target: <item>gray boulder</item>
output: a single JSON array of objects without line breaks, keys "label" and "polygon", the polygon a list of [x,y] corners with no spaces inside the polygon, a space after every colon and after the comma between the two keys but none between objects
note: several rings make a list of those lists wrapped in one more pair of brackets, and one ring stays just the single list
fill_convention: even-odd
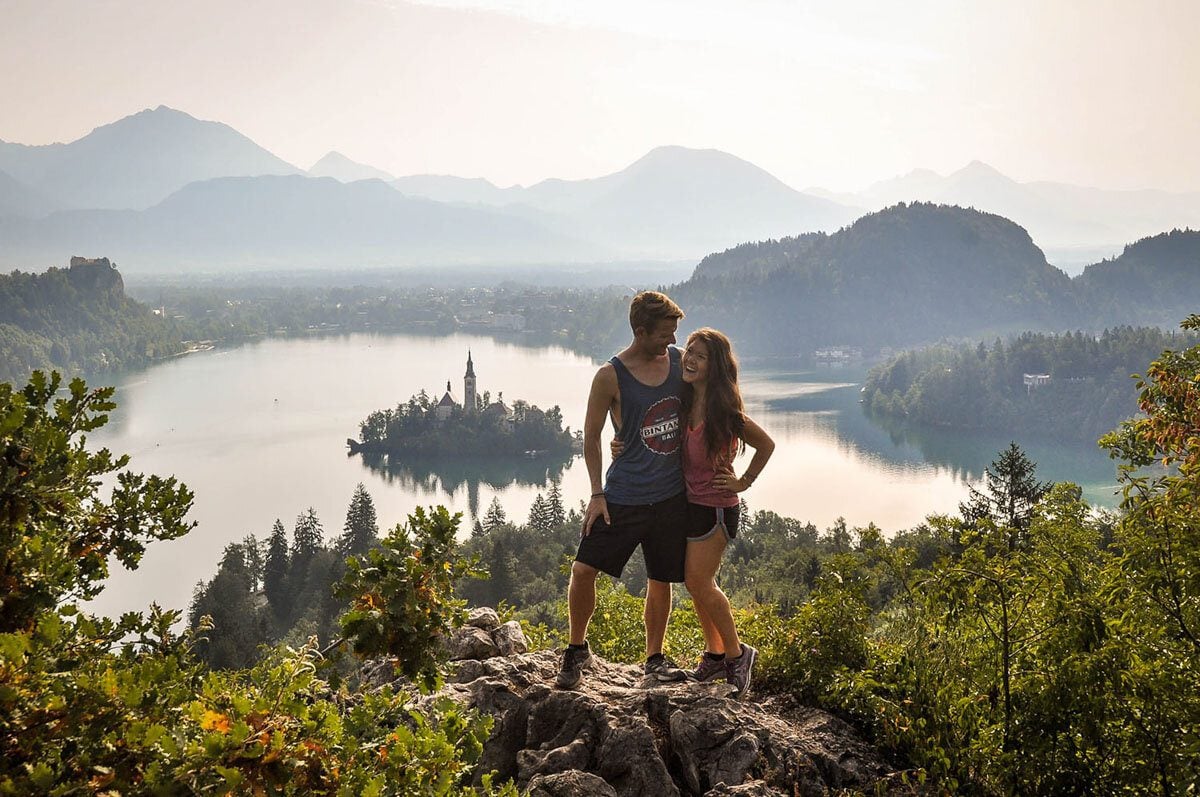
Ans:
[{"label": "gray boulder", "polygon": [[847,724],[822,711],[780,699],[736,701],[726,683],[647,684],[639,666],[608,663],[597,656],[577,688],[563,691],[552,687],[560,658],[552,650],[462,662],[442,693],[495,718],[484,748],[480,771],[493,770],[540,797],[592,794],[628,796],[692,795],[823,795],[847,791],[898,793],[893,768]]},{"label": "gray boulder", "polygon": [[488,607],[478,607],[470,609],[465,625],[475,627],[490,632],[500,626],[500,619],[495,609]]},{"label": "gray boulder", "polygon": [[452,630],[446,642],[450,660],[454,661],[468,659],[485,659],[498,655],[499,651],[488,632],[480,628],[472,626],[464,626]]},{"label": "gray boulder", "polygon": [[729,786],[722,783],[705,793],[704,797],[774,797],[780,793],[773,789],[764,780],[755,780],[736,786]]},{"label": "gray boulder", "polygon": [[502,656],[509,656],[515,654],[522,654],[528,652],[528,643],[519,622],[514,620],[501,624],[491,632],[492,638]]},{"label": "gray boulder", "polygon": [[577,770],[572,770],[549,775],[537,775],[528,784],[527,797],[618,797],[617,792],[601,778],[595,775]]}]

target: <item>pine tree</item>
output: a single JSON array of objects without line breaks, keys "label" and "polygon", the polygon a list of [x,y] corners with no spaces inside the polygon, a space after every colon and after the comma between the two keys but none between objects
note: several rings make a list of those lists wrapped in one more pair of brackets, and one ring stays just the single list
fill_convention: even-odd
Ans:
[{"label": "pine tree", "polygon": [[378,541],[378,531],[377,516],[373,501],[363,484],[358,483],[348,508],[343,534],[339,537],[335,546],[337,551],[343,558],[352,555],[365,555]]},{"label": "pine tree", "polygon": [[960,513],[967,524],[972,526],[986,519],[1008,530],[1008,546],[1010,550],[1024,545],[1035,507],[1053,486],[1053,482],[1040,482],[1035,479],[1036,464],[1029,459],[1014,441],[985,469],[986,493],[971,486],[968,500],[959,506]]},{"label": "pine tree", "polygon": [[552,481],[547,500],[547,504],[552,527],[557,527],[563,525],[566,521],[566,513],[562,498],[560,483],[557,481]]},{"label": "pine tree", "polygon": [[287,580],[290,563],[288,545],[285,529],[280,519],[276,519],[268,544],[263,573],[263,590],[269,604],[277,617],[282,617],[287,603]]},{"label": "pine tree", "polygon": [[507,517],[497,497],[494,497],[483,519],[481,524],[485,532],[489,532],[495,528],[504,524],[507,522]]},{"label": "pine tree", "polygon": [[297,611],[303,612],[305,607],[297,605],[297,601],[308,587],[310,566],[317,554],[324,550],[323,541],[323,529],[313,507],[298,515],[293,534],[289,571],[287,582],[287,590],[289,601]]},{"label": "pine tree", "polygon": [[315,512],[315,508],[311,507],[298,516],[293,533],[291,553],[293,569],[302,561],[306,563],[318,552],[323,549],[323,528]]},{"label": "pine tree", "polygon": [[535,498],[531,506],[527,525],[532,528],[541,531],[549,531],[552,527],[552,523],[549,506],[548,502],[544,499],[541,493],[538,493]]},{"label": "pine tree", "polygon": [[265,543],[261,542],[252,534],[248,534],[243,539],[241,546],[247,573],[250,578],[251,590],[256,591],[261,588],[264,576],[264,567]]}]

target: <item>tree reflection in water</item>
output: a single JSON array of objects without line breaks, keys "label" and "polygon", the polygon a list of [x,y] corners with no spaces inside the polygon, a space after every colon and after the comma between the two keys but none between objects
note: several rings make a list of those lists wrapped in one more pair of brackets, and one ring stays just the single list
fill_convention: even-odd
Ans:
[{"label": "tree reflection in water", "polygon": [[563,472],[573,458],[573,454],[558,455],[548,454],[526,457],[483,457],[461,458],[424,457],[411,461],[401,461],[398,456],[365,452],[348,456],[361,456],[364,466],[383,478],[388,484],[396,484],[407,490],[429,496],[440,495],[454,496],[461,489],[466,488],[470,518],[473,522],[480,516],[479,489],[481,484],[496,491],[514,484],[524,487],[547,487],[553,482],[561,480]]}]

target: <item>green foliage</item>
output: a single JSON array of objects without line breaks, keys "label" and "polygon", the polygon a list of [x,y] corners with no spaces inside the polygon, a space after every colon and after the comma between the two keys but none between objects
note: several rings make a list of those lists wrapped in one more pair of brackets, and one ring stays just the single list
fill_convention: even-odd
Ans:
[{"label": "green foliage", "polygon": [[361,444],[356,449],[370,455],[388,454],[415,457],[453,458],[468,455],[487,457],[523,455],[525,451],[543,451],[562,456],[569,456],[574,438],[568,429],[563,429],[561,409],[556,406],[544,411],[522,400],[514,400],[511,409],[500,402],[470,413],[457,405],[444,418],[439,415],[438,405],[423,391],[392,409],[372,412],[360,425]]},{"label": "green foliage", "polygon": [[[192,494],[172,481],[120,473],[110,501],[100,499],[100,478],[125,466],[127,458],[86,451],[83,435],[103,424],[112,390],[89,391],[77,380],[65,396],[54,398],[60,379],[36,374],[23,392],[0,384],[0,444],[4,453],[0,498],[4,591],[0,654],[0,794],[338,794],[517,795],[511,784],[495,789],[485,775],[478,788],[470,786],[491,723],[444,700],[419,702],[407,692],[333,688],[316,675],[322,658],[313,641],[296,650],[280,648],[247,669],[206,670],[192,653],[212,626],[202,617],[182,636],[174,634],[179,612],[128,613],[117,620],[91,616],[75,602],[99,593],[107,555],[135,568],[146,541],[184,534]],[[372,560],[379,578],[364,574],[358,583],[371,585],[380,601],[408,599],[405,584],[428,589],[427,627],[442,623],[454,605],[449,583],[459,569],[436,557],[449,551],[455,523],[440,509],[416,534],[426,544],[413,546],[398,576],[390,560]],[[208,598],[253,591],[266,574],[254,539],[227,547],[219,578],[233,587],[209,585]],[[418,670],[428,661],[416,641],[429,639],[423,630],[396,647],[419,657]],[[412,612],[380,606],[384,617],[404,621]],[[390,639],[403,640],[406,630],[397,628]]]},{"label": "green foliage", "polygon": [[290,565],[288,544],[285,530],[281,521],[276,519],[268,542],[263,581],[263,591],[268,604],[277,618],[283,619],[289,612],[287,584]]},{"label": "green foliage", "polygon": [[1039,483],[1034,476],[1036,467],[1014,442],[985,468],[986,493],[970,486],[968,502],[960,504],[959,510],[965,522],[975,526],[987,522],[1007,528],[1009,535],[1005,542],[1010,549],[1025,545],[1028,530],[1036,506],[1052,488],[1052,483]]},{"label": "green foliage", "polygon": [[210,581],[197,587],[187,616],[190,628],[208,627],[207,633],[198,639],[195,646],[195,654],[210,667],[222,669],[249,667],[259,659],[259,646],[274,639],[272,617],[259,603],[257,586],[252,567],[252,558],[258,548],[258,542],[252,537],[242,543],[233,543],[227,546],[217,573]]},{"label": "green foliage", "polygon": [[452,515],[442,506],[427,513],[420,507],[409,518],[407,526],[398,524],[364,559],[349,559],[346,575],[337,588],[338,596],[350,600],[350,608],[339,622],[354,652],[361,657],[391,656],[397,672],[433,690],[440,681],[439,664],[444,651],[438,641],[463,619],[463,602],[454,597],[454,582],[476,572],[474,562],[456,555],[455,535],[462,515]]},{"label": "green foliage", "polygon": [[[569,577],[568,566],[578,544],[581,521],[577,513],[571,513],[546,528],[501,522],[497,525],[486,521],[463,545],[463,553],[487,564],[488,579],[466,579],[457,584],[458,593],[474,606],[498,606],[503,602],[515,607],[521,619],[530,625],[564,628],[559,604],[565,596]],[[547,519],[553,519],[552,508]],[[547,630],[545,639],[551,639]]]},{"label": "green foliage", "polygon": [[[720,326],[745,352],[792,355],[832,343],[867,347],[898,346],[951,337],[1039,328],[1059,328],[1065,319],[1078,319],[1078,299],[1067,276],[1051,266],[1023,229],[1005,218],[971,209],[925,203],[903,203],[862,217],[840,231],[742,245],[704,259],[690,280],[667,290],[687,310],[689,324]],[[886,319],[886,324],[861,323],[867,319]]]},{"label": "green foliage", "polygon": [[1120,256],[1088,266],[1075,282],[1083,300],[1095,318],[1105,323],[1173,324],[1177,319],[1194,310],[1198,276],[1196,266],[1200,259],[1200,231],[1176,229],[1126,245]]},{"label": "green foliage", "polygon": [[833,705],[829,692],[838,676],[865,667],[868,656],[867,637],[871,612],[866,600],[867,580],[857,556],[849,554],[837,554],[827,561],[811,595],[790,618],[766,618],[768,635],[758,636],[752,623],[739,624],[739,633],[759,645],[761,678],[779,689],[790,691],[811,703]]},{"label": "green foliage", "polygon": [[184,350],[181,328],[125,296],[121,278],[106,260],[90,263],[73,263],[69,269],[52,268],[41,274],[15,272],[0,276],[0,354],[0,380],[25,380],[34,369],[58,369],[71,374],[100,373],[123,367],[139,366]]},{"label": "green foliage", "polygon": [[335,549],[343,557],[366,554],[378,541],[378,530],[377,515],[373,500],[362,483],[358,483],[348,508],[342,536],[338,538]]},{"label": "green foliage", "polygon": [[[1194,337],[1147,327],[1117,327],[1096,336],[1078,332],[1059,335],[1024,333],[1008,341],[997,340],[991,345],[936,346],[899,354],[871,370],[864,386],[864,406],[877,416],[930,426],[1003,431],[1007,433],[1092,442],[1132,413],[1135,394],[1128,377],[1166,347],[1195,341]],[[1051,383],[1029,389],[1024,382],[1024,374],[1050,375]]]},{"label": "green foliage", "polygon": [[[99,592],[111,557],[129,569],[137,566],[148,541],[178,538],[192,527],[184,520],[193,495],[173,478],[148,477],[125,470],[129,457],[115,457],[106,449],[88,452],[84,435],[104,424],[113,407],[113,388],[88,389],[80,378],[72,381],[65,395],[59,396],[60,374],[35,372],[24,389],[16,392],[8,383],[0,383],[0,573],[0,633],[29,631],[41,616],[65,602],[92,598]],[[97,493],[98,480],[116,473],[116,485],[109,500],[101,500]]]},{"label": "green foliage", "polygon": [[493,497],[492,501],[489,505],[481,522],[481,526],[484,532],[492,531],[507,523],[507,517],[505,512],[497,497]]}]

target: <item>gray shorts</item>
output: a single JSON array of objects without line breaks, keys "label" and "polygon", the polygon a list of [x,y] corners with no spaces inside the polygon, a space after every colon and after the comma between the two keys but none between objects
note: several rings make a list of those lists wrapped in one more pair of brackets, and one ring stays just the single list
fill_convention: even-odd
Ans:
[{"label": "gray shorts", "polygon": [[740,506],[726,507],[717,507],[705,506],[688,502],[688,525],[687,536],[689,542],[696,542],[704,540],[719,532],[725,534],[727,541],[736,538],[740,517]]}]

